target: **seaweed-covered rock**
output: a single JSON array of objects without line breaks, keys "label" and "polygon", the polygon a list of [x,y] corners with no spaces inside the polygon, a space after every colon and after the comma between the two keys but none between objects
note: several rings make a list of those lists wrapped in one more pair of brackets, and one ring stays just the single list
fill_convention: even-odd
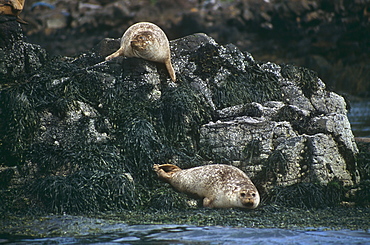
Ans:
[{"label": "seaweed-covered rock", "polygon": [[[0,146],[1,176],[11,173],[12,178],[4,178],[2,193],[18,178],[17,186],[24,189],[24,199],[52,212],[90,212],[133,208],[138,205],[159,205],[168,199],[180,201],[176,194],[165,194],[152,170],[153,163],[173,162],[183,168],[212,162],[233,164],[248,172],[259,188],[268,192],[276,185],[283,186],[306,182],[325,184],[335,180],[351,185],[359,181],[354,155],[357,151],[346,115],[346,106],[342,97],[325,90],[325,84],[311,71],[299,67],[256,62],[251,54],[241,51],[232,44],[221,46],[206,34],[195,34],[171,41],[172,59],[178,80],[175,84],[171,81],[163,64],[159,64],[141,59],[120,57],[108,62],[102,62],[107,54],[114,52],[119,44],[119,40],[106,39],[92,50],[75,57],[63,57],[47,59],[40,47],[16,39],[12,49],[1,49],[4,54],[0,67],[13,63],[14,59],[24,62],[21,78],[10,73],[9,78],[18,82],[7,84],[0,92],[1,103]],[[20,54],[12,57],[12,53]]]},{"label": "seaweed-covered rock", "polygon": [[24,36],[20,24],[15,21],[15,17],[11,16],[0,15],[0,75],[1,79],[0,84],[2,87],[4,84],[17,82],[17,79],[32,73],[41,67],[46,60],[46,51],[39,46],[24,42]]},{"label": "seaweed-covered rock", "polygon": [[290,185],[302,182],[311,182],[325,185],[334,180],[342,181],[346,185],[352,185],[359,182],[359,177],[354,156],[358,152],[346,113],[346,105],[342,97],[332,92],[325,91],[325,84],[309,70],[292,66],[280,66],[275,64],[268,63],[259,65],[267,73],[273,74],[282,94],[279,102],[267,101],[262,105],[255,102],[224,108],[216,113],[219,120],[202,126],[200,137],[200,146],[206,158],[213,162],[221,162],[239,165],[267,189],[272,188],[277,185]]}]

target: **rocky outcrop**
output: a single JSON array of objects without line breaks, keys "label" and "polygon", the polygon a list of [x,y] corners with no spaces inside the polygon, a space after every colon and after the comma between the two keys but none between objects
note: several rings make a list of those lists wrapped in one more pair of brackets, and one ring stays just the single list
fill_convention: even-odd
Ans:
[{"label": "rocky outcrop", "polygon": [[268,176],[271,181],[265,183],[283,185],[290,185],[304,181],[326,184],[334,180],[343,181],[345,185],[352,185],[359,181],[359,175],[356,171],[356,164],[353,156],[358,152],[346,113],[346,105],[342,97],[332,92],[326,91],[324,83],[318,78],[311,77],[311,82],[314,87],[306,96],[298,81],[282,76],[282,67],[275,64],[264,64],[260,66],[267,72],[273,72],[278,78],[283,94],[281,101],[268,101],[262,104],[254,102],[221,109],[216,111],[217,121],[203,125],[200,131],[200,145],[205,155],[213,162],[231,163],[242,167],[252,176],[261,179],[261,174]]},{"label": "rocky outcrop", "polygon": [[154,22],[164,30],[171,40],[198,32],[203,32],[211,36],[221,44],[234,43],[241,49],[253,53],[255,58],[281,63],[292,63],[315,70],[328,86],[336,91],[353,95],[369,96],[370,87],[369,58],[369,12],[368,1],[349,1],[297,0],[294,1],[276,0],[263,1],[257,0],[222,1],[156,0],[127,1],[119,0],[106,1],[100,0],[84,2],[73,0],[44,1],[27,0],[21,16],[30,24],[23,27],[30,42],[39,44],[52,55],[74,55],[90,49],[105,37],[120,37],[129,26],[140,21]]},{"label": "rocky outcrop", "polygon": [[[342,97],[325,89],[325,85],[314,72],[295,66],[256,62],[250,53],[240,51],[235,45],[220,45],[212,38],[204,34],[195,34],[171,41],[172,59],[178,80],[175,84],[171,81],[164,65],[135,58],[128,59],[121,57],[108,62],[102,62],[107,54],[114,52],[119,44],[119,40],[105,39],[94,49],[78,56],[47,59],[40,47],[17,39],[7,40],[11,44],[17,43],[13,49],[1,48],[7,58],[1,61],[0,68],[13,63],[11,52],[22,55],[13,57],[26,65],[16,66],[21,70],[13,72],[3,68],[3,74],[17,82],[12,83],[2,82],[0,115],[2,119],[0,130],[1,140],[0,157],[3,169],[17,169],[11,173],[18,178],[18,184],[24,188],[27,199],[52,212],[71,212],[111,210],[117,208],[133,208],[137,205],[149,205],[159,184],[151,168],[154,163],[170,162],[185,167],[211,163],[224,163],[236,165],[248,173],[261,191],[268,193],[274,187],[306,182],[324,185],[334,181],[351,186],[359,181],[355,158],[357,150],[346,114],[346,105]],[[6,188],[12,185],[14,178],[5,178],[1,186]],[[148,193],[142,187],[154,191]]]}]

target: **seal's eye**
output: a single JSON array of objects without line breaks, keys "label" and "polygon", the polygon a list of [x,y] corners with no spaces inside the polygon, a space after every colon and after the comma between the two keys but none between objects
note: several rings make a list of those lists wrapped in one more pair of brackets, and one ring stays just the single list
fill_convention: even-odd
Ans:
[{"label": "seal's eye", "polygon": [[252,197],[255,197],[257,195],[254,193],[252,193]]},{"label": "seal's eye", "polygon": [[247,194],[243,192],[239,194],[241,195],[240,196],[244,198],[246,195]]}]

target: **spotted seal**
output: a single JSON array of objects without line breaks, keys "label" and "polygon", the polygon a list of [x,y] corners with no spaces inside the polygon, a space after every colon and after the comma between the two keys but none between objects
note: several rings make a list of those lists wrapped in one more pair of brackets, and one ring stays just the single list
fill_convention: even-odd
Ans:
[{"label": "spotted seal", "polygon": [[123,35],[121,39],[121,44],[119,49],[114,53],[106,57],[106,61],[114,58],[119,56],[132,57],[136,57],[155,62],[164,63],[172,80],[175,82],[176,81],[176,77],[171,61],[169,42],[167,37],[161,28],[156,25],[152,23],[146,22],[139,22],[129,27]]},{"label": "spotted seal", "polygon": [[259,205],[260,197],[257,189],[247,175],[242,171],[236,167],[223,164],[216,164],[208,165],[186,169],[182,169],[175,165],[169,164],[164,164],[160,165],[156,164],[153,167],[159,178],[164,181],[169,183],[175,190],[185,193],[192,197],[199,199],[203,199],[203,206],[211,208],[241,208],[254,209]]}]

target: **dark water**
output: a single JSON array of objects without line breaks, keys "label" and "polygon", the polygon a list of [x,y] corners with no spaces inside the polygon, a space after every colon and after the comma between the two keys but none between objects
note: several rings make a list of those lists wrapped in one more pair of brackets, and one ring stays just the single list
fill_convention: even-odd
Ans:
[{"label": "dark water", "polygon": [[352,102],[350,103],[351,107],[351,109],[349,113],[348,112],[348,117],[351,124],[351,127],[355,137],[370,137],[370,101],[359,101],[357,102]]},{"label": "dark water", "polygon": [[186,225],[129,225],[115,221],[115,222],[102,219],[98,219],[70,216],[50,216],[46,219],[37,219],[28,223],[29,226],[22,227],[38,235],[30,237],[0,235],[0,244],[265,244],[269,245],[290,244],[370,244],[370,230],[365,231],[355,230],[330,230],[323,228],[311,228],[291,230],[287,229],[267,228],[263,229],[253,228],[238,228],[214,226],[203,227]]},{"label": "dark water", "polygon": [[181,225],[138,225],[130,226],[122,224],[109,227],[106,227],[106,232],[95,234],[92,230],[90,235],[75,237],[58,237],[36,238],[18,238],[16,237],[0,239],[0,243],[15,244],[272,244],[370,244],[370,235],[369,231],[362,231],[340,230],[336,231],[320,229],[310,230],[261,229],[253,228],[210,227],[201,227]]}]

